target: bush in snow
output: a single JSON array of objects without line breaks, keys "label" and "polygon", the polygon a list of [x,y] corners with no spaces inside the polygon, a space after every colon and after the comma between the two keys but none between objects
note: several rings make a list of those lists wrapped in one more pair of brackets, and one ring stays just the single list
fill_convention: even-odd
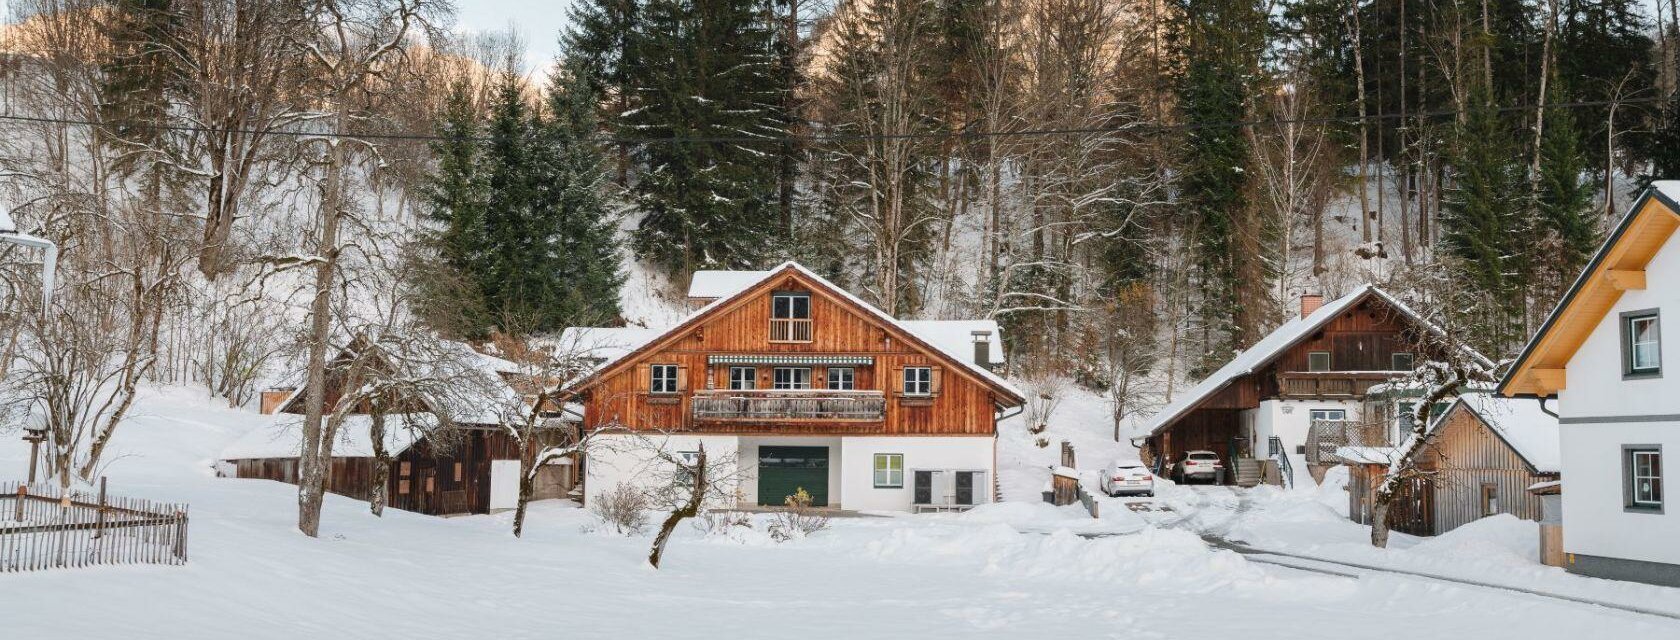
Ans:
[{"label": "bush in snow", "polygon": [[747,513],[736,511],[715,510],[705,512],[693,522],[694,528],[704,536],[725,536],[737,529],[753,529],[753,522],[751,516]]},{"label": "bush in snow", "polygon": [[599,493],[591,503],[591,512],[605,525],[612,526],[618,534],[641,534],[648,524],[647,510],[650,505],[647,496],[641,491],[626,483],[620,483],[613,488]]},{"label": "bush in snow", "polygon": [[778,542],[805,536],[827,528],[829,523],[829,517],[812,506],[812,498],[804,488],[798,488],[796,493],[787,497],[785,501],[785,509],[776,513],[773,517],[769,530],[771,537]]}]

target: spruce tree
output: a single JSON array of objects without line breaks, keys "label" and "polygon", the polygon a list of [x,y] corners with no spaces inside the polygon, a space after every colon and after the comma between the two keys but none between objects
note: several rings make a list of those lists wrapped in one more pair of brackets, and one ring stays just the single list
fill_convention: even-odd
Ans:
[{"label": "spruce tree", "polygon": [[620,316],[619,293],[623,280],[616,236],[617,225],[604,192],[608,182],[599,148],[594,141],[598,127],[595,112],[597,98],[582,67],[570,65],[560,70],[547,95],[548,117],[542,129],[546,195],[543,209],[549,213],[554,244],[551,259],[554,278],[564,286],[565,295],[557,300],[552,313],[556,320],[575,326],[607,322]]},{"label": "spruce tree", "polygon": [[1474,291],[1488,303],[1477,309],[1452,310],[1471,315],[1468,323],[1473,343],[1493,353],[1503,353],[1522,337],[1523,287],[1529,273],[1528,250],[1533,241],[1533,227],[1526,213],[1526,185],[1519,165],[1521,153],[1511,143],[1517,136],[1493,104],[1485,86],[1478,85],[1472,92],[1470,108],[1456,129],[1449,154],[1454,180],[1443,196],[1440,237],[1442,257],[1447,259],[1452,274],[1466,290]]},{"label": "spruce tree", "polygon": [[[639,155],[643,169],[631,188],[643,218],[633,238],[637,255],[681,276],[706,268],[743,268],[758,264],[768,253],[777,228],[775,140],[786,133],[780,114],[782,82],[773,71],[772,35],[755,0],[649,0],[643,10],[640,31],[634,42],[636,108],[620,117],[620,135],[657,139],[643,146]],[[765,144],[737,140],[764,137]]]},{"label": "spruce tree", "polygon": [[[1541,158],[1536,197],[1537,223],[1557,250],[1547,256],[1553,270],[1570,278],[1582,268],[1593,251],[1598,240],[1594,217],[1595,181],[1583,180],[1589,169],[1572,109],[1551,109],[1547,112],[1540,150]],[[1560,79],[1553,79],[1550,103],[1562,102],[1568,93]]]},{"label": "spruce tree", "polygon": [[438,138],[429,144],[437,163],[425,192],[429,202],[428,217],[438,226],[427,238],[439,264],[433,269],[416,270],[423,301],[421,312],[432,326],[447,333],[479,338],[491,324],[483,308],[479,277],[484,268],[487,241],[484,235],[484,215],[488,194],[480,164],[483,154],[479,138],[482,122],[468,81],[458,80],[450,84],[436,132]]},{"label": "spruce tree", "polygon": [[[639,69],[635,55],[635,41],[640,31],[642,0],[577,0],[567,12],[571,25],[561,39],[567,65],[575,68],[589,84],[590,92],[599,97],[598,110],[608,123],[616,123],[621,115],[630,111],[638,97],[634,89]],[[616,144],[616,178],[621,187],[628,185],[631,145]]]}]

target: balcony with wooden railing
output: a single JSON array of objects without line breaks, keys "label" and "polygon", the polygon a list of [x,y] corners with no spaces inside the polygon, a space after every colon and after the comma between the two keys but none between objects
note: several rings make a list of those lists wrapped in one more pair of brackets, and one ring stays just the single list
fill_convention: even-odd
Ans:
[{"label": "balcony with wooden railing", "polygon": [[1284,397],[1307,398],[1352,398],[1364,396],[1373,386],[1387,382],[1394,376],[1405,375],[1401,372],[1361,371],[1357,372],[1343,371],[1329,372],[1297,372],[1281,373],[1277,375],[1278,393]]},{"label": "balcony with wooden railing", "polygon": [[800,390],[711,390],[697,391],[692,400],[692,416],[696,422],[880,422],[884,417],[886,401],[884,392],[876,390]]},{"label": "balcony with wooden railing", "polygon": [[792,342],[799,343],[812,341],[813,329],[811,319],[789,318],[771,318],[770,323],[770,342]]}]

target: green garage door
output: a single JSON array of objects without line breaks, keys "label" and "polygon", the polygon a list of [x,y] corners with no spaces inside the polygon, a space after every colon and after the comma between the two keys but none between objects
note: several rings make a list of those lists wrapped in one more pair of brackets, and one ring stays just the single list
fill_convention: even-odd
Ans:
[{"label": "green garage door", "polygon": [[810,495],[814,506],[828,506],[828,467],[829,449],[825,447],[763,446],[759,447],[758,475],[758,504],[780,506],[784,504],[786,497],[792,495],[801,487]]}]

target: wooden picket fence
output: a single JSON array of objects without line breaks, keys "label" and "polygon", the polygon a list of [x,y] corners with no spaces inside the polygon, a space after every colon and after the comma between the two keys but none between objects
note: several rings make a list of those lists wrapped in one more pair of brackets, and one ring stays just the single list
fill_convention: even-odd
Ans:
[{"label": "wooden picket fence", "polygon": [[187,559],[188,508],[185,504],[158,503],[146,500],[108,496],[103,478],[97,493],[70,491],[67,496],[58,486],[45,484],[0,483],[0,572],[10,572],[116,564],[184,564]]}]

